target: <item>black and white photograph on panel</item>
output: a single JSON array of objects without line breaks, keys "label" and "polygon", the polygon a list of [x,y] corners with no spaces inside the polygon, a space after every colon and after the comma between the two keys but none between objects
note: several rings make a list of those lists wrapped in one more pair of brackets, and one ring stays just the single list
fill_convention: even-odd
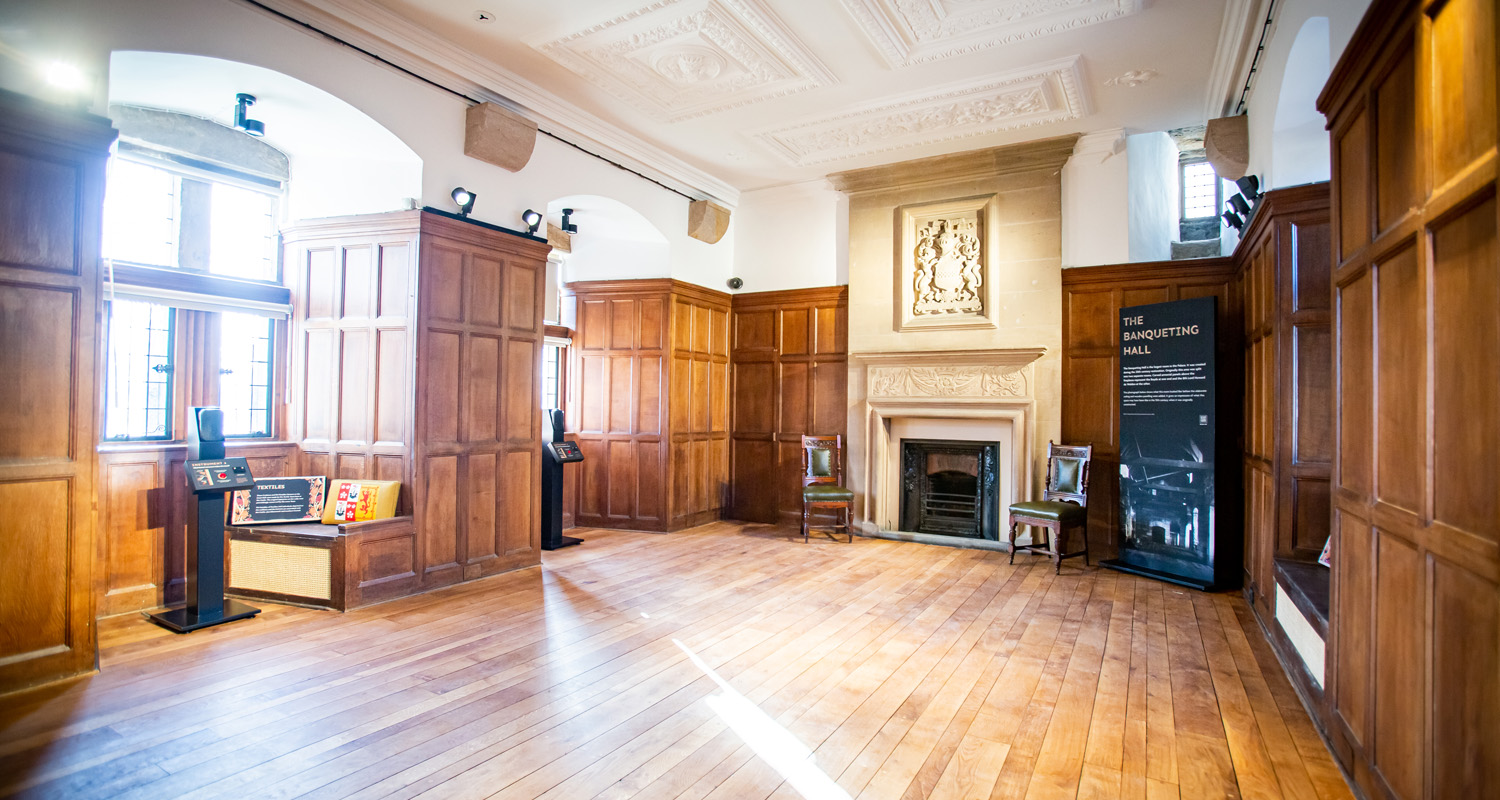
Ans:
[{"label": "black and white photograph on panel", "polygon": [[1215,298],[1207,297],[1123,308],[1120,313],[1120,530],[1119,557],[1106,565],[1204,589],[1215,581]]}]

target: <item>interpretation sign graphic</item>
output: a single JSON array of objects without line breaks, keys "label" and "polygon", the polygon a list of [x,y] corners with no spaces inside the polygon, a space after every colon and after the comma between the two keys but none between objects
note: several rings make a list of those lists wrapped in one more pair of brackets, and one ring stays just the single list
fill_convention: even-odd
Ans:
[{"label": "interpretation sign graphic", "polygon": [[1110,567],[1204,589],[1214,586],[1216,550],[1215,499],[1216,484],[1215,297],[1206,297],[1125,308],[1120,311],[1120,455],[1119,486],[1121,539],[1118,558],[1103,563]]},{"label": "interpretation sign graphic", "polygon": [[252,489],[235,492],[231,508],[231,523],[236,525],[281,522],[319,521],[323,515],[326,479],[322,476],[284,477],[256,479]]}]

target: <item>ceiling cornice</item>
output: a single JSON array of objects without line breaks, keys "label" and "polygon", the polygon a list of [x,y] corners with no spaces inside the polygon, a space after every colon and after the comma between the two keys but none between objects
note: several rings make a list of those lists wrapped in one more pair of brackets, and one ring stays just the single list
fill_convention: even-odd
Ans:
[{"label": "ceiling cornice", "polygon": [[655,145],[626,132],[557,97],[541,91],[516,74],[368,0],[252,0],[260,5],[362,48],[398,66],[477,100],[499,103],[536,120],[560,138],[606,156],[686,194],[714,200],[731,208],[737,205],[740,192],[736,187],[670,154]]},{"label": "ceiling cornice", "polygon": [[1274,0],[1227,0],[1218,42],[1209,75],[1208,91],[1205,100],[1205,120],[1233,114],[1252,62],[1263,22]]}]

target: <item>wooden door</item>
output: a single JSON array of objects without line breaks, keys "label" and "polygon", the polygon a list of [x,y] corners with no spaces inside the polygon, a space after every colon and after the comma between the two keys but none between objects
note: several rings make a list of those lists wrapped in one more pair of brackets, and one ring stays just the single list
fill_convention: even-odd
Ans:
[{"label": "wooden door", "polygon": [[0,561],[0,691],[89,671],[95,667],[94,597],[95,523],[94,503],[100,397],[97,366],[101,328],[99,260],[105,160],[115,133],[108,120],[63,110],[17,95],[0,92],[0,374],[5,375],[4,413],[0,415],[0,539],[6,550]]}]

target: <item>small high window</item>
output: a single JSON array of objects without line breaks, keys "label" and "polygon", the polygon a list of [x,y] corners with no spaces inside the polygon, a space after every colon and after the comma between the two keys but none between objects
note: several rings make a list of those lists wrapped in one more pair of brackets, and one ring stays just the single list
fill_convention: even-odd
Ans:
[{"label": "small high window", "polygon": [[1203,160],[1183,162],[1180,169],[1182,196],[1182,218],[1186,220],[1217,217],[1221,203],[1220,183],[1211,164]]}]

